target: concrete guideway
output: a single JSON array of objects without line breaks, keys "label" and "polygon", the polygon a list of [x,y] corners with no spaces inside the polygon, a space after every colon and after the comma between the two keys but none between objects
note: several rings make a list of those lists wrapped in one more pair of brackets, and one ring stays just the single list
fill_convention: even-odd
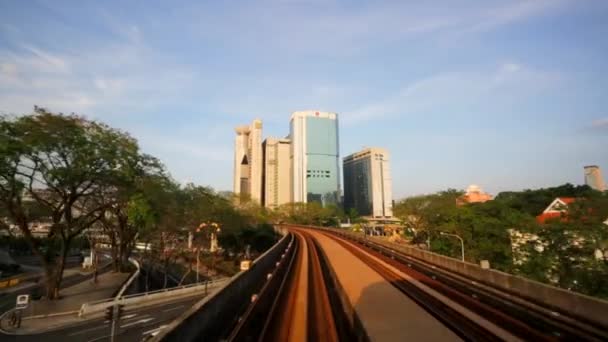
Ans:
[{"label": "concrete guideway", "polygon": [[[278,267],[270,276],[268,283],[264,286],[241,319],[242,323],[237,325],[227,340],[234,341],[251,338],[267,341],[329,341],[350,340],[350,336],[339,336],[336,321],[341,317],[334,317],[327,285],[327,276],[322,267],[323,260],[317,245],[308,232],[295,232],[293,243],[281,257]],[[261,330],[256,328],[258,324],[264,326]]]},{"label": "concrete guideway", "polygon": [[459,341],[460,338],[417,304],[399,291],[388,281],[345,248],[329,237],[321,233],[313,231],[309,233],[317,240],[326,254],[344,290],[369,337],[370,340],[385,341],[403,341],[407,340],[426,341]]},{"label": "concrete guideway", "polygon": [[[462,276],[396,251],[370,240],[357,237],[350,237],[348,232],[332,229],[321,229],[317,232],[324,234],[349,249],[354,254],[363,255],[362,260],[371,265],[371,258],[384,263],[383,268],[403,279],[393,279],[392,284],[401,289],[404,286],[412,288],[412,284],[432,296],[418,302],[430,312],[434,311],[427,303],[439,300],[438,307],[446,303],[451,309],[436,311],[434,315],[439,317],[461,335],[463,335],[462,328],[470,324],[466,320],[454,325],[449,323],[459,321],[458,317],[445,319],[450,310],[455,310],[482,328],[505,340],[519,339],[553,340],[557,337],[569,340],[608,340],[608,331],[584,321],[580,321],[525,300],[519,296],[467,279]],[[476,330],[473,326],[471,331],[463,334],[472,333]]]},{"label": "concrete guideway", "polygon": [[[367,239],[344,230],[293,225],[275,226],[286,235],[247,271],[240,273],[210,300],[200,302],[156,336],[153,341],[192,341],[204,338],[234,341],[244,338],[264,341],[307,340],[456,341],[465,340],[488,341],[508,341],[531,340],[538,341],[571,340],[608,341],[608,330],[595,325],[591,322],[544,307],[536,301],[509,292],[498,286],[473,280],[454,270],[471,268],[475,265],[432,255],[428,259],[441,259],[441,265],[456,265],[447,267],[438,266],[424,258],[418,258],[376,239]],[[606,309],[602,302],[574,294],[566,294],[571,302],[589,303],[593,311]],[[540,284],[529,281],[536,291],[545,291]],[[497,271],[484,270],[492,275]],[[224,322],[218,325],[209,322]]]}]

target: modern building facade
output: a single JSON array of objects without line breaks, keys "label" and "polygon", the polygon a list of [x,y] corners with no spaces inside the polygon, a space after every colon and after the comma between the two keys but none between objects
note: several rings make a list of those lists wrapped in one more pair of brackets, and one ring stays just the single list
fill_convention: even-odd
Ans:
[{"label": "modern building facade", "polygon": [[361,151],[345,157],[343,161],[344,183],[344,206],[345,210],[356,209],[360,215],[375,218],[389,218],[393,216],[392,205],[392,182],[390,170],[390,158],[387,150],[380,148],[367,148]]},{"label": "modern building facade", "polygon": [[602,191],[606,191],[606,186],[603,179],[599,166],[594,165],[584,166],[585,184],[595,190]]},{"label": "modern building facade", "polygon": [[292,189],[290,157],[291,141],[288,139],[267,138],[262,144],[263,150],[263,185],[262,202],[265,207],[274,208],[291,201]]},{"label": "modern building facade", "polygon": [[292,113],[290,121],[290,138],[291,142],[290,157],[292,177],[292,187],[291,202],[317,202],[324,206],[331,204],[338,204],[340,200],[339,151],[338,130],[338,119],[336,113],[313,111],[301,111]]},{"label": "modern building facade", "polygon": [[234,167],[234,193],[240,195],[240,199],[249,198],[261,203],[262,197],[262,170],[263,164],[262,141],[262,120],[256,119],[248,126],[240,126],[236,128]]}]

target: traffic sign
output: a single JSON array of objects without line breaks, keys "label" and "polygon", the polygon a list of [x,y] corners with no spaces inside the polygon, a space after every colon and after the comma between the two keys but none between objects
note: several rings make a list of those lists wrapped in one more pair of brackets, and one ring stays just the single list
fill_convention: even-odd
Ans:
[{"label": "traffic sign", "polygon": [[19,295],[16,300],[16,309],[26,309],[29,303],[29,295]]}]

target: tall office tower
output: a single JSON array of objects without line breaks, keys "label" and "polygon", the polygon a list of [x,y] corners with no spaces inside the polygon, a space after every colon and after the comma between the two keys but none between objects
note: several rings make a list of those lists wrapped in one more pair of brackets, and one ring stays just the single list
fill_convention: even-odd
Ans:
[{"label": "tall office tower", "polygon": [[594,165],[584,166],[585,184],[594,189],[600,191],[605,191],[606,188],[599,166]]},{"label": "tall office tower", "polygon": [[340,198],[339,150],[337,113],[314,111],[302,111],[293,113],[290,120],[290,129],[291,147],[290,156],[292,171],[292,202],[317,202],[324,206],[328,204],[339,204]]},{"label": "tall office tower", "polygon": [[291,187],[290,158],[290,149],[291,141],[288,139],[267,138],[263,143],[263,152],[264,156],[263,171],[263,185],[262,202],[265,207],[274,208],[291,201]]},{"label": "tall office tower", "polygon": [[392,217],[392,181],[390,173],[389,158],[389,154],[386,149],[378,148],[367,148],[359,152],[350,155],[344,158],[343,162],[344,180],[344,205],[346,212],[352,208],[356,209],[359,214],[365,216],[370,216],[374,218],[385,218]]},{"label": "tall office tower", "polygon": [[241,195],[241,199],[248,197],[260,203],[262,198],[262,146],[261,142],[262,132],[262,120],[256,119],[248,126],[240,126],[236,128],[234,170],[234,193]]}]

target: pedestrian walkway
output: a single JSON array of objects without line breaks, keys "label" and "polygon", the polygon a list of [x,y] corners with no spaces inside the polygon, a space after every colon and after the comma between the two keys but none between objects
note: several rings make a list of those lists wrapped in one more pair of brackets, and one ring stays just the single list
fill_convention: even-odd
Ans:
[{"label": "pedestrian walkway", "polygon": [[60,299],[53,301],[47,300],[33,301],[30,305],[23,313],[23,319],[20,328],[17,329],[9,327],[9,314],[4,314],[0,319],[0,329],[6,332],[16,334],[32,334],[50,330],[56,327],[77,323],[82,321],[77,312],[84,303],[113,297],[118,291],[125,281],[129,278],[130,274],[126,273],[120,273],[108,272],[98,276],[98,280],[95,284],[92,279],[84,281],[75,285],[65,288],[60,291]]}]

